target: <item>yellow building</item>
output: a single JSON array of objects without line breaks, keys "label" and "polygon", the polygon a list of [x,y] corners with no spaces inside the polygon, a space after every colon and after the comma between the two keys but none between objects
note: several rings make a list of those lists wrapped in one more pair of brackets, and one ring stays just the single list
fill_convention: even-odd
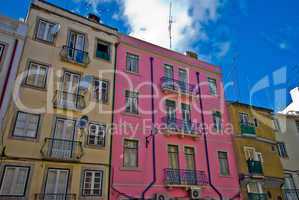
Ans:
[{"label": "yellow building", "polygon": [[282,198],[281,190],[281,186],[283,182],[283,171],[279,156],[277,151],[273,121],[272,110],[264,108],[249,105],[237,102],[228,102],[228,109],[230,114],[230,118],[234,131],[234,145],[240,179],[241,188],[241,192],[244,199],[255,200],[278,200]]},{"label": "yellow building", "polygon": [[112,119],[111,113],[113,102],[112,96],[114,82],[115,50],[118,41],[117,30],[102,24],[95,14],[85,18],[43,1],[33,1],[30,8],[26,21],[29,27],[23,54],[21,58],[13,97],[4,120],[4,125],[1,131],[1,172],[0,199],[49,199],[53,200],[94,199],[108,199],[109,191],[110,127]]}]

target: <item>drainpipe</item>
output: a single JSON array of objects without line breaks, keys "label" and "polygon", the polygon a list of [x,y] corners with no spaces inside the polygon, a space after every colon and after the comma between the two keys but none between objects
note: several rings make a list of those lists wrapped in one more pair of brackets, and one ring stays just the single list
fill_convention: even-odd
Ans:
[{"label": "drainpipe", "polygon": [[205,152],[207,165],[208,175],[209,184],[213,190],[217,193],[220,199],[221,200],[223,199],[222,195],[212,183],[211,176],[210,165],[208,152],[207,135],[206,137],[205,121],[203,111],[203,104],[201,94],[200,81],[199,76],[199,72],[196,72],[197,81],[198,87],[199,100],[200,102],[201,116],[203,127],[204,142],[205,146]]},{"label": "drainpipe", "polygon": [[[115,43],[115,48],[114,65],[113,83],[113,88],[112,103],[112,107],[111,122],[111,126],[110,126],[111,128],[114,122],[114,113],[115,95],[115,88],[116,82],[115,84],[116,76],[116,68],[117,60],[116,62],[117,56],[117,50],[119,43]],[[110,150],[109,155],[110,153],[109,160],[109,170],[108,189],[108,199],[110,199],[110,189],[111,181],[112,175],[111,177],[112,165],[112,147],[113,141],[112,143],[113,136],[113,132],[112,134],[113,127],[110,132]]]},{"label": "drainpipe", "polygon": [[155,130],[155,122],[154,105],[154,89],[153,85],[154,80],[153,73],[153,64],[154,58],[152,57],[150,57],[151,77],[151,99],[152,123],[151,135],[152,137],[152,155],[153,163],[152,161],[153,174],[153,178],[152,182],[148,185],[142,193],[142,198],[140,199],[144,200],[145,199],[145,195],[148,190],[155,184],[156,180],[156,160],[155,143],[155,133],[156,135],[154,128]]}]

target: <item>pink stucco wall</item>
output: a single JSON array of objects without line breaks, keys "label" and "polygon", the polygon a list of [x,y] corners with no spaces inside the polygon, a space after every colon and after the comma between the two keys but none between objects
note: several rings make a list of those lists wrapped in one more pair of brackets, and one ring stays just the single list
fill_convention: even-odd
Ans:
[{"label": "pink stucco wall", "polygon": [[[201,89],[203,97],[203,107],[205,111],[212,111],[216,110],[223,111],[222,115],[224,124],[228,123],[227,113],[226,109],[222,107],[224,103],[222,87],[221,72],[220,68],[169,50],[133,38],[128,36],[122,36],[117,51],[117,73],[115,83],[115,106],[114,123],[118,125],[113,134],[111,192],[110,198],[113,200],[124,198],[124,194],[138,198],[141,198],[141,194],[152,180],[153,169],[152,168],[152,141],[150,137],[148,147],[146,147],[146,136],[150,135],[151,115],[151,89],[150,84],[144,84],[145,82],[150,83],[151,78],[150,57],[154,58],[153,62],[154,66],[154,83],[156,96],[154,101],[155,109],[155,120],[157,127],[161,122],[161,118],[165,116],[163,109],[165,95],[160,88],[160,78],[164,76],[164,64],[169,64],[173,66],[174,72],[174,78],[178,80],[178,70],[180,67],[188,70],[190,84],[197,85],[196,72],[200,72],[200,82],[206,83],[208,77],[215,78],[217,82],[218,96],[212,98],[209,94],[209,89],[207,84],[201,84]],[[163,193],[170,197],[180,197],[184,199],[189,199],[187,189],[174,187],[170,188],[165,187],[163,170],[168,167],[168,163],[167,144],[174,144],[179,145],[179,150],[180,168],[185,170],[184,146],[191,146],[195,148],[196,166],[197,170],[203,170],[207,175],[207,170],[204,141],[203,136],[195,139],[189,137],[171,136],[165,136],[158,131],[156,137],[156,162],[157,182],[146,192],[146,198],[153,198],[155,193]],[[207,137],[211,171],[212,182],[225,198],[231,198],[237,194],[239,190],[237,169],[236,168],[231,135],[218,133],[213,135],[209,130]],[[139,164],[138,168],[134,169],[123,169],[123,142],[125,138],[133,138],[139,141],[139,150],[138,154]],[[138,116],[130,115],[124,112],[125,100],[125,90],[132,90],[133,89],[139,92],[139,110],[148,111],[147,113],[141,111]],[[219,175],[218,151],[224,151],[228,153],[230,171],[230,175],[225,177]],[[139,56],[139,74],[126,73],[126,53],[129,52]],[[199,111],[199,98],[195,97],[190,101],[192,122],[196,122],[201,123],[201,115]],[[215,199],[219,199],[217,195],[208,184],[202,190],[202,197],[212,197]],[[205,112],[205,122],[212,125],[212,112]],[[126,124],[131,124],[134,128],[131,130],[125,131]],[[178,109],[177,114],[178,118],[182,118]],[[183,101],[190,100],[189,97]],[[144,95],[149,95],[146,97],[141,97]]]}]

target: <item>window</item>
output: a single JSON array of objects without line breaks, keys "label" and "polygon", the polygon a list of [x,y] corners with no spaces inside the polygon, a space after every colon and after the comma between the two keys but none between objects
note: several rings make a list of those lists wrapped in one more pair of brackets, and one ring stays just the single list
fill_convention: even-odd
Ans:
[{"label": "window", "polygon": [[109,85],[108,81],[100,80],[95,80],[94,83],[94,95],[97,100],[101,102],[106,103],[108,102],[108,91],[109,93],[108,87],[108,83]]},{"label": "window", "polygon": [[279,156],[283,158],[287,158],[288,156],[285,143],[281,142],[277,142],[277,147]]},{"label": "window", "polygon": [[124,162],[123,164],[125,168],[137,168],[138,166],[138,141],[134,140],[125,139],[124,142]]},{"label": "window", "polygon": [[273,119],[273,124],[276,131],[280,131],[280,125],[278,119]]},{"label": "window", "polygon": [[139,71],[139,56],[129,53],[127,53],[126,62],[126,70],[129,72],[138,73]]},{"label": "window", "polygon": [[185,157],[187,170],[194,170],[196,169],[195,162],[195,155],[194,148],[192,147],[185,147],[184,150]]},{"label": "window", "polygon": [[180,81],[182,84],[186,84],[188,82],[187,77],[187,71],[184,69],[179,69],[179,77]]},{"label": "window", "polygon": [[52,23],[42,20],[39,20],[38,25],[36,37],[37,39],[45,41],[52,43],[54,40],[54,34],[52,30],[55,25],[56,24]]},{"label": "window", "polygon": [[45,195],[44,199],[66,199],[63,194],[67,194],[68,181],[69,177],[69,170],[67,169],[58,169],[50,168],[49,170],[48,168],[47,174],[45,188]]},{"label": "window", "polygon": [[263,193],[263,189],[261,183],[257,182],[249,182],[247,185],[247,189],[248,193],[252,193],[259,194]]},{"label": "window", "polygon": [[254,126],[257,127],[258,127],[259,123],[257,119],[255,117],[254,120]]},{"label": "window", "polygon": [[125,93],[126,101],[126,112],[136,114],[138,114],[138,92],[128,91],[128,89]]},{"label": "window", "polygon": [[173,78],[173,66],[166,64],[164,66],[164,74],[165,78],[172,80]]},{"label": "window", "polygon": [[256,153],[255,148],[251,147],[244,147],[245,156],[246,160],[255,160],[256,156]]},{"label": "window", "polygon": [[102,194],[102,185],[103,175],[103,171],[97,170],[86,170],[84,173],[83,188],[82,195],[85,196],[101,196]]},{"label": "window", "polygon": [[31,61],[28,68],[27,77],[25,81],[25,84],[28,85],[40,88],[44,88],[46,87],[46,83],[48,67],[44,65],[42,65],[32,62]]},{"label": "window", "polygon": [[211,95],[216,96],[217,94],[217,90],[216,79],[208,78],[209,90]]},{"label": "window", "polygon": [[247,113],[239,113],[240,121],[241,124],[247,124],[245,125],[249,124],[249,118]]},{"label": "window", "polygon": [[230,174],[229,169],[228,157],[227,152],[218,152],[218,156],[220,169],[220,175],[227,176]]},{"label": "window", "polygon": [[39,125],[40,115],[36,114],[25,113],[18,110],[17,115],[14,129],[12,135],[17,137],[21,137],[36,138],[38,127]]},{"label": "window", "polygon": [[221,121],[222,121],[221,114],[219,111],[215,111],[214,113],[213,111],[213,127],[215,131],[220,132],[222,128]]},{"label": "window", "polygon": [[99,58],[109,61],[110,61],[110,44],[107,43],[99,40],[97,40],[96,49],[96,57]]},{"label": "window", "polygon": [[296,189],[295,183],[293,178],[292,175],[293,174],[284,174],[284,182],[283,189]]},{"label": "window", "polygon": [[0,44],[0,63],[2,60],[2,58],[4,54],[5,46],[4,44]]},{"label": "window", "polygon": [[89,126],[89,132],[87,140],[87,144],[90,145],[105,146],[105,140],[106,130],[106,126],[104,125],[92,123],[90,123]]},{"label": "window", "polygon": [[178,146],[174,145],[168,145],[168,158],[169,168],[172,169],[179,169],[179,151]]},{"label": "window", "polygon": [[26,191],[26,187],[28,179],[28,177],[30,169],[29,167],[25,167],[11,166],[8,165],[4,167],[4,171],[1,183],[0,194],[2,196],[25,196]]}]

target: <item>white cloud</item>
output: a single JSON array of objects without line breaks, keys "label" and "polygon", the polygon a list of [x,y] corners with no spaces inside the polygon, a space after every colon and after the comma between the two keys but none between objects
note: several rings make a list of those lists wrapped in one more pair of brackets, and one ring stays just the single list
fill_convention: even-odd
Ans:
[{"label": "white cloud", "polygon": [[111,0],[72,0],[77,3],[82,2],[86,4],[86,6],[91,7],[93,13],[94,12],[95,14],[99,14],[98,9],[97,9],[100,3],[102,3],[110,1]]},{"label": "white cloud", "polygon": [[218,46],[218,51],[217,56],[220,58],[224,57],[228,52],[230,49],[231,43],[228,41],[224,41],[226,42],[222,42],[218,43],[217,48]]}]

